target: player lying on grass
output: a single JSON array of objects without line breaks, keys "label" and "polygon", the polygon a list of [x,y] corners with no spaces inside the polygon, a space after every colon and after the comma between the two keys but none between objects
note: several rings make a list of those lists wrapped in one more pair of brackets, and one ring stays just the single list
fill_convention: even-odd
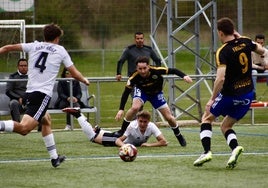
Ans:
[{"label": "player lying on grass", "polygon": [[[103,130],[98,127],[94,130],[91,125],[87,120],[85,116],[81,113],[79,108],[64,108],[63,111],[72,115],[77,118],[79,124],[89,140],[95,143],[101,144],[105,146],[121,146],[126,143],[132,144],[136,146],[163,146],[167,146],[167,142],[165,138],[159,129],[154,123],[150,121],[151,116],[148,111],[140,111],[137,115],[137,119],[131,122],[124,134],[120,138],[116,137],[113,133]],[[156,142],[148,143],[148,139],[153,135],[156,139]]]}]

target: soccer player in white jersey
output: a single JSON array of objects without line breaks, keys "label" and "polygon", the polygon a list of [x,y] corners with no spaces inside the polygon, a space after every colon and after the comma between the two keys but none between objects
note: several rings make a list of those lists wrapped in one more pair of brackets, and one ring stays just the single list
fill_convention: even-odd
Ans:
[{"label": "soccer player in white jersey", "polygon": [[20,122],[10,120],[0,121],[0,131],[10,132],[14,132],[25,136],[26,135],[36,128],[40,122],[42,125],[42,134],[44,142],[50,156],[52,165],[53,167],[57,167],[65,160],[65,156],[60,156],[57,152],[53,134],[51,128],[51,120],[50,116],[47,112],[48,105],[51,98],[54,84],[61,65],[62,63],[73,76],[76,79],[88,85],[89,85],[89,81],[78,71],[64,47],[59,45],[59,40],[63,33],[60,27],[54,24],[50,24],[43,27],[44,42],[38,42],[14,44],[6,45],[0,48],[0,54],[6,53],[12,51],[22,51],[28,53],[28,80],[26,94],[27,99],[26,100],[27,109]]},{"label": "soccer player in white jersey", "polygon": [[[138,111],[136,120],[132,121],[122,136],[118,138],[114,133],[102,130],[98,126],[98,128],[94,130],[91,125],[87,120],[85,116],[81,113],[79,108],[75,107],[76,108],[64,108],[63,111],[72,115],[77,118],[79,124],[89,140],[95,143],[101,144],[105,146],[121,146],[126,143],[132,144],[136,146],[152,147],[155,146],[167,146],[168,144],[165,138],[157,126],[152,122],[150,122],[151,114],[147,111]],[[156,138],[157,142],[147,142],[152,135]]]},{"label": "soccer player in white jersey", "polygon": [[[147,111],[141,111],[137,113],[137,119],[131,122],[126,130],[123,135],[116,140],[116,145],[121,146],[126,143],[128,143],[132,144],[136,146],[147,146],[145,147],[152,146],[150,147],[157,146],[167,146],[167,142],[165,138],[161,132],[156,125],[152,122],[150,122],[151,114]],[[152,135],[158,140],[155,142],[147,142],[151,135]]]}]

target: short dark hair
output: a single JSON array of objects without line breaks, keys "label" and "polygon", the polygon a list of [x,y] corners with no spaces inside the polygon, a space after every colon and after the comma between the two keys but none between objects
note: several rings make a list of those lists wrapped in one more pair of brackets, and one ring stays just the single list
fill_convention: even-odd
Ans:
[{"label": "short dark hair", "polygon": [[148,64],[149,66],[149,58],[146,56],[139,56],[136,60],[136,65],[140,62],[144,62]]},{"label": "short dark hair", "polygon": [[136,37],[136,35],[144,35],[144,33],[139,31],[137,32],[135,32],[134,37]]},{"label": "short dark hair", "polygon": [[48,41],[52,41],[58,37],[62,36],[63,35],[63,31],[58,25],[51,23],[53,24],[46,25],[43,29],[44,40],[50,42]]},{"label": "short dark hair", "polygon": [[23,58],[20,58],[17,63],[17,65],[19,65],[21,61],[26,61],[27,63],[28,65],[28,63],[27,59]]},{"label": "short dark hair", "polygon": [[258,34],[255,36],[255,40],[260,39],[264,39],[265,41],[265,36],[262,34]]},{"label": "short dark hair", "polygon": [[217,28],[218,30],[223,32],[226,35],[233,35],[234,33],[234,25],[233,21],[229,18],[228,17],[224,17],[220,19],[217,22]]},{"label": "short dark hair", "polygon": [[138,117],[136,118],[142,117],[149,120],[151,119],[151,115],[149,111],[143,110],[141,111],[139,111],[136,116]]}]

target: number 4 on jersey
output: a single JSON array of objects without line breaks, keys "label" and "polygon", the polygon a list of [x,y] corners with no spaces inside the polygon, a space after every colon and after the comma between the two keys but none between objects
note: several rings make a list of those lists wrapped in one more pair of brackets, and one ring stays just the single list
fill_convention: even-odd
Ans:
[{"label": "number 4 on jersey", "polygon": [[42,52],[38,58],[35,64],[35,67],[39,68],[41,73],[46,69],[46,66],[45,66],[48,54],[47,52]]}]

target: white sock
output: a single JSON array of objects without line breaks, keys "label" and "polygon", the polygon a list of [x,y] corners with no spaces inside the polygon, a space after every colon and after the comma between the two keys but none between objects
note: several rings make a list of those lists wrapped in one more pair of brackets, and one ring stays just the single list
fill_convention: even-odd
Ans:
[{"label": "white sock", "polygon": [[52,133],[44,137],[43,138],[44,142],[46,147],[51,159],[57,159],[58,157],[58,156],[55,143],[54,138],[54,137],[53,133]]},{"label": "white sock", "polygon": [[14,121],[12,120],[9,120],[5,121],[0,121],[0,131],[11,132],[13,132],[14,126]]},{"label": "white sock", "polygon": [[77,118],[78,122],[81,127],[83,131],[86,135],[89,140],[92,141],[92,140],[96,134],[93,130],[92,125],[87,121],[86,117],[82,114],[81,116]]}]

